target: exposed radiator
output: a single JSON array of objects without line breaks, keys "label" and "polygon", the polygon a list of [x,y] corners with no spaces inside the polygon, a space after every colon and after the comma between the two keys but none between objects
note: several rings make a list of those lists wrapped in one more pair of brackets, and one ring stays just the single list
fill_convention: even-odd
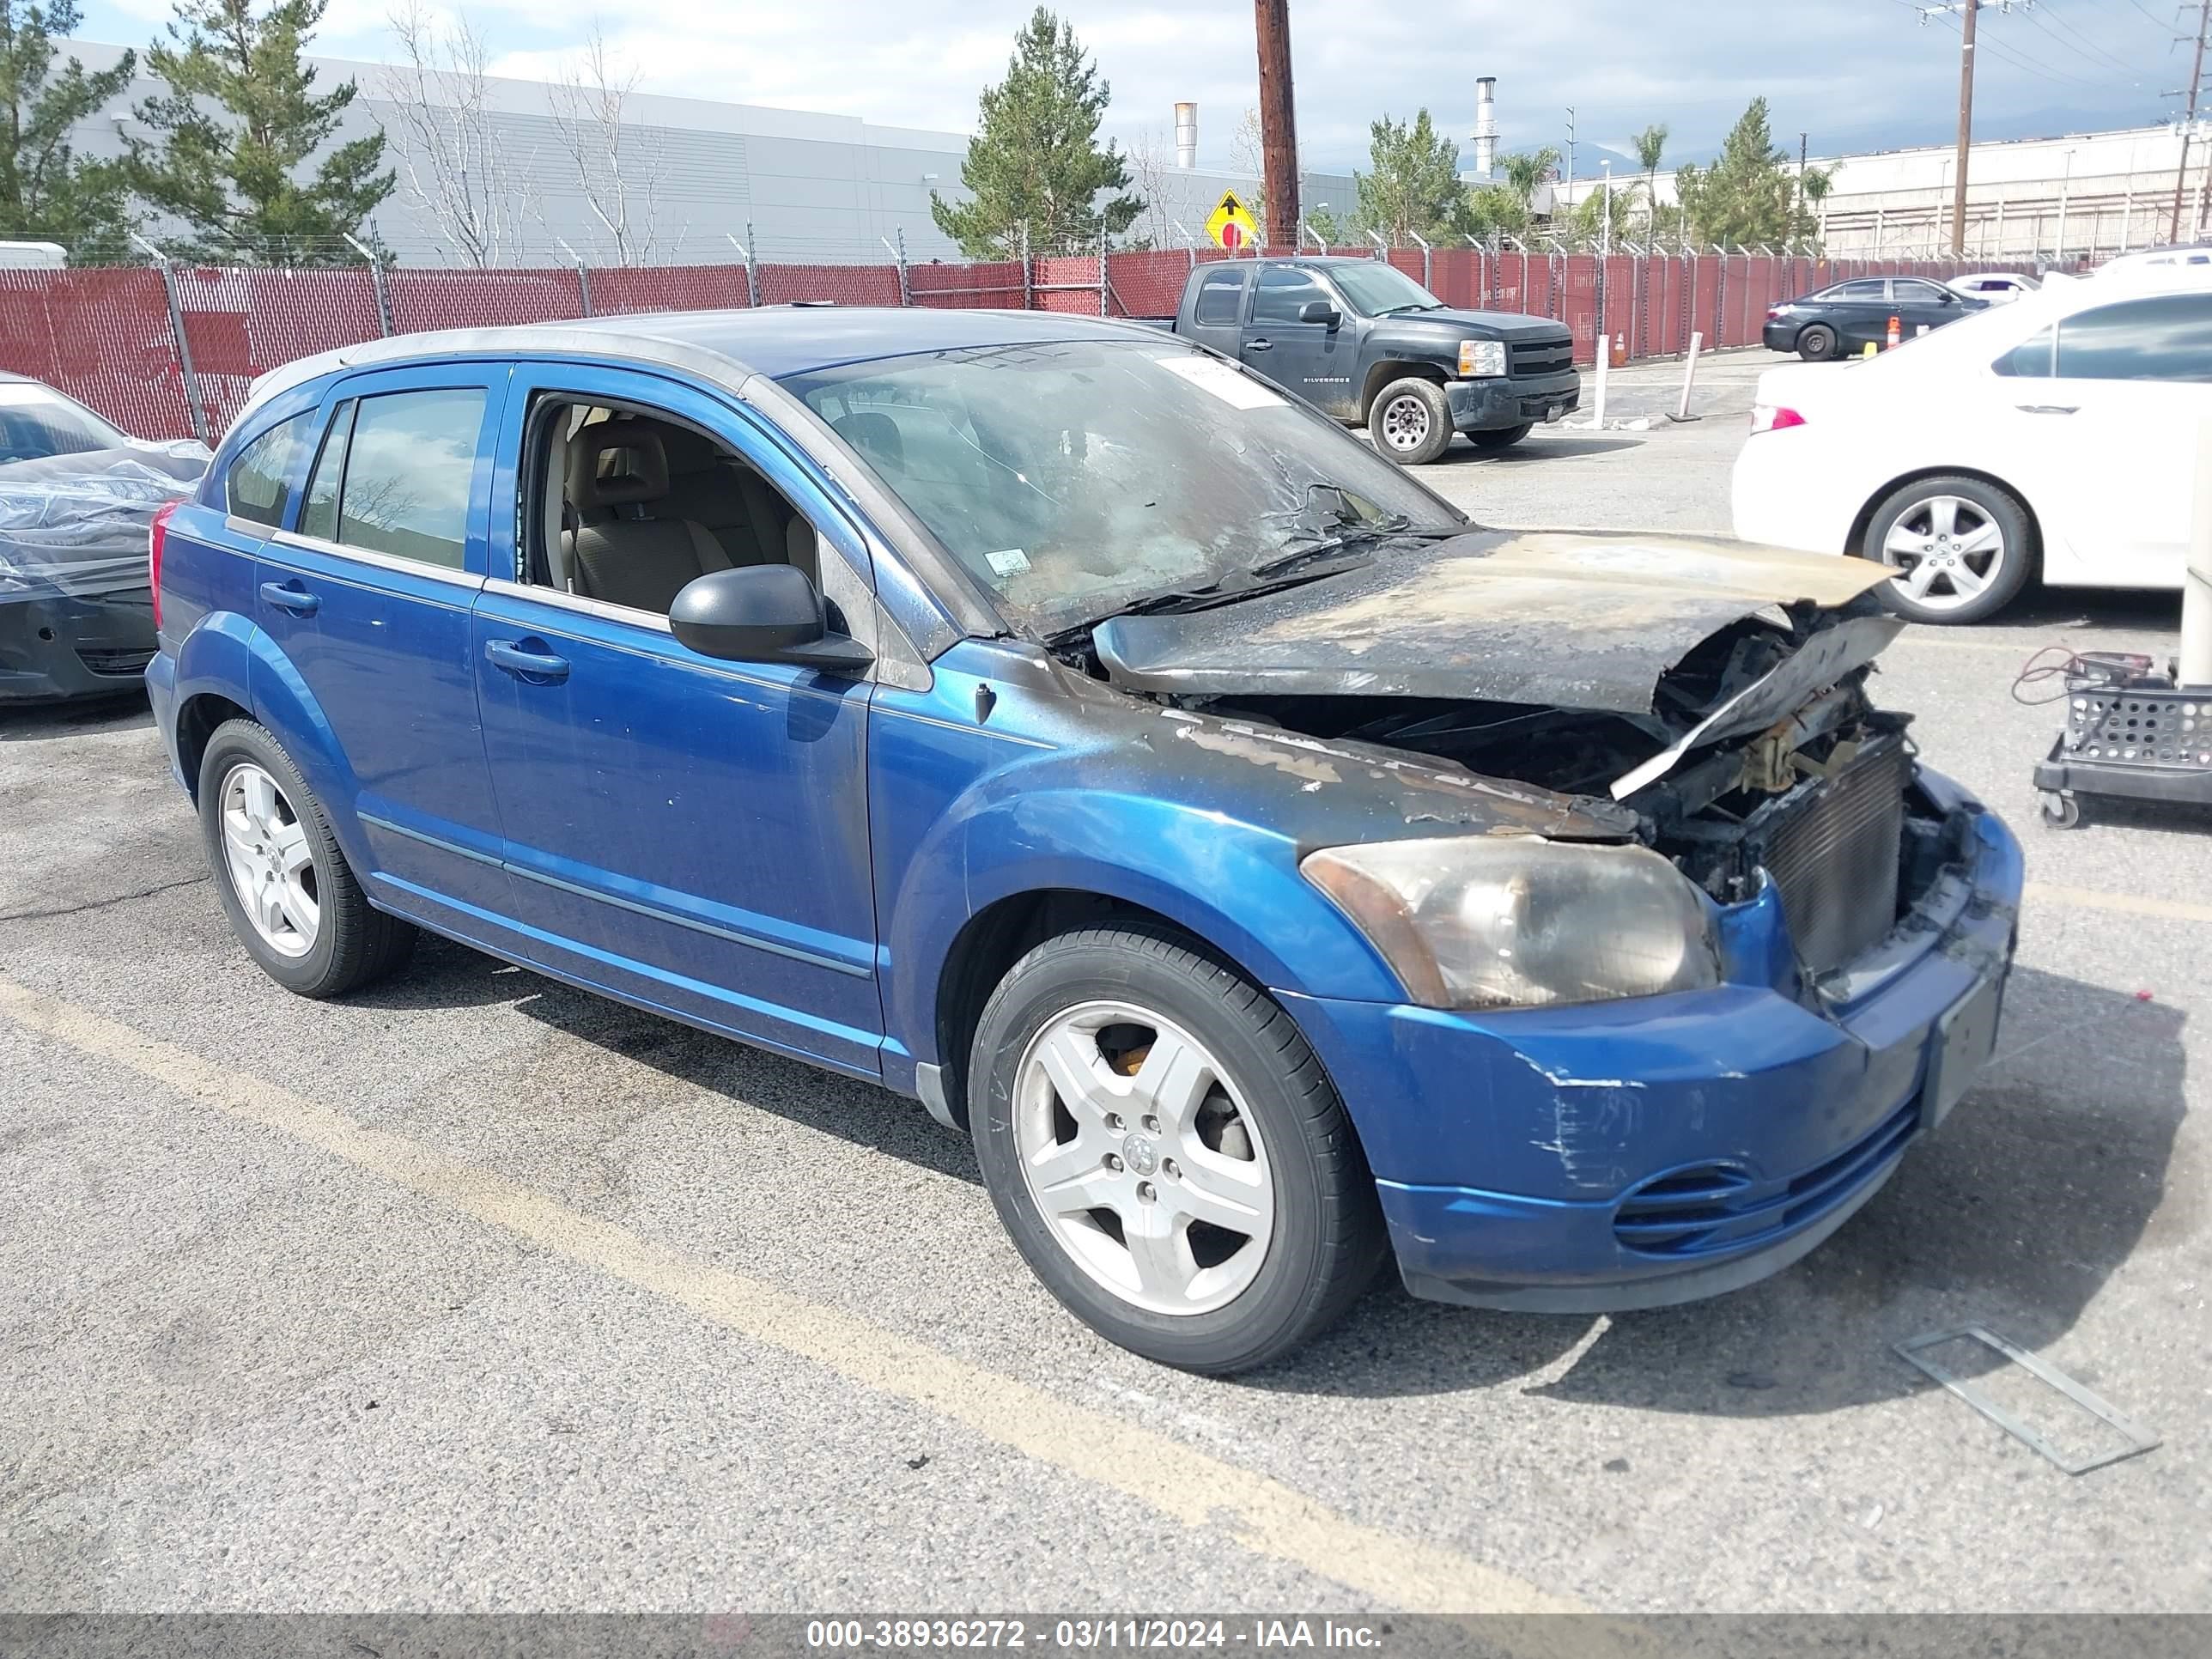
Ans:
[{"label": "exposed radiator", "polygon": [[1822,973],[1853,960],[1887,935],[1897,922],[1905,789],[1910,779],[1910,757],[1900,737],[1879,738],[1836,775],[1816,785],[1766,830],[1761,860],[1779,891],[1796,953],[1814,973]]}]

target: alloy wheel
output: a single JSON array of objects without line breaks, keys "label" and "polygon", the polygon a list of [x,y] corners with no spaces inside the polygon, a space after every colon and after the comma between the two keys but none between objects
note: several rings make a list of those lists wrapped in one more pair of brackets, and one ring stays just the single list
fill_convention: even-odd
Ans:
[{"label": "alloy wheel", "polygon": [[286,957],[301,957],[313,949],[319,931],[321,916],[318,882],[306,828],[270,773],[249,761],[233,769],[225,778],[221,806],[221,828],[227,871],[240,907],[260,938],[273,950]]},{"label": "alloy wheel", "polygon": [[1014,1146],[1027,1190],[1054,1237],[1085,1274],[1120,1299],[1154,1313],[1189,1316],[1219,1309],[1249,1288],[1261,1269],[1274,1226],[1275,1199],[1267,1148],[1233,1082],[1211,1052],[1188,1032],[1156,1012],[1120,1001],[1093,1001],[1065,1010],[1033,1037],[1017,1067],[1012,1121]]},{"label": "alloy wheel", "polygon": [[1893,520],[1881,547],[1882,562],[1897,571],[1894,584],[1900,595],[1933,611],[1960,609],[1978,599],[2001,574],[2009,551],[2002,526],[1983,508],[1967,497],[1938,494],[1911,505]]}]

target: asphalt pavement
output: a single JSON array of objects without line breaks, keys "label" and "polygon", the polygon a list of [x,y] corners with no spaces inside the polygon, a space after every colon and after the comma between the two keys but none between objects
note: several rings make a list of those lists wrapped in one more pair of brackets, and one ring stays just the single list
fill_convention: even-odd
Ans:
[{"label": "asphalt pavement", "polygon": [[[1993,1066],[1870,1206],[1805,1262],[1753,1289],[1686,1308],[1605,1319],[1483,1314],[1416,1303],[1387,1283],[1296,1361],[1233,1382],[1161,1371],[1105,1345],[1059,1310],[1002,1237],[964,1142],[896,1097],[668,1024],[434,940],[400,978],[335,1005],[289,997],[233,945],[143,704],[0,714],[0,1611],[404,1608],[482,1612],[1090,1608],[1132,1612],[1309,1608],[2026,1611],[2212,1609],[2212,1316],[2208,1213],[2212,820],[2136,811],[2056,833],[2036,823],[2028,773],[2056,719],[2008,696],[2018,662],[2039,643],[2172,649],[2176,599],[2065,594],[1975,629],[1909,631],[1884,659],[1881,699],[1916,711],[1922,752],[2010,817],[2029,848],[2020,960]],[[1491,523],[1726,532],[1726,469],[1742,436],[1757,356],[1708,362],[1695,422],[1634,432],[1547,429],[1496,459],[1459,447],[1427,478]],[[1982,1324],[2060,1367],[2163,1438],[2156,1449],[2079,1477],[2064,1474],[1899,1360],[1893,1342]],[[2075,1451],[2105,1431],[1956,1346],[1946,1355]],[[1629,419],[1671,404],[1678,368],[1621,375],[1614,410]]]}]

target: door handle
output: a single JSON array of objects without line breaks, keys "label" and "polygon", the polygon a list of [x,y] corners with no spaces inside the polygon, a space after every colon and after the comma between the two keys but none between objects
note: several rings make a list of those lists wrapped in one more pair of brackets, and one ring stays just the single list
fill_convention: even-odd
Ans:
[{"label": "door handle", "polygon": [[[567,679],[570,668],[567,659],[541,649],[529,650],[522,641],[494,640],[485,643],[484,653],[488,662],[516,678],[544,683],[557,683]],[[530,641],[542,647],[542,641]]]},{"label": "door handle", "polygon": [[2021,404],[2014,407],[2021,412],[2052,415],[2069,415],[2077,411],[2079,406],[2048,404]]},{"label": "door handle", "polygon": [[321,602],[319,596],[308,592],[295,581],[279,582],[273,581],[263,583],[259,589],[260,595],[266,603],[295,615],[302,617],[312,616],[319,610]]},{"label": "door handle", "polygon": [[1263,351],[1272,349],[1272,343],[1264,337],[1248,342],[1245,349],[1253,351]]}]

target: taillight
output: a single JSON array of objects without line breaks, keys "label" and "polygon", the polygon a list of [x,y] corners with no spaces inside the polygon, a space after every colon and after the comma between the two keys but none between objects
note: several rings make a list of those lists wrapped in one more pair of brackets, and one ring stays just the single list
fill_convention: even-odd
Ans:
[{"label": "taillight", "polygon": [[1803,426],[1808,423],[1798,411],[1786,406],[1755,404],[1752,415],[1751,430],[1753,434]]},{"label": "taillight", "polygon": [[170,520],[180,503],[172,501],[158,509],[152,520],[149,534],[149,570],[153,620],[157,631],[161,625],[161,574],[166,538]]},{"label": "taillight", "polygon": [[1781,319],[1784,314],[1783,307],[1777,306],[1768,309],[1766,313],[1766,319],[1770,321]]}]

